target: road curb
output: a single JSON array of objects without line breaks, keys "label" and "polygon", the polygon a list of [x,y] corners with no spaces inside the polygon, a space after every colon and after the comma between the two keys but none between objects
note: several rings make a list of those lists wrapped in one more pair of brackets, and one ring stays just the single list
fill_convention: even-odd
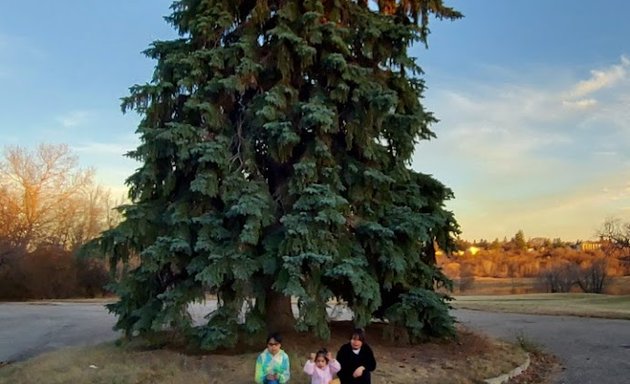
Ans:
[{"label": "road curb", "polygon": [[485,379],[484,382],[488,384],[503,384],[508,382],[508,380],[519,375],[525,371],[529,367],[530,363],[530,357],[527,353],[525,362],[519,366],[507,373],[497,376],[493,378]]}]

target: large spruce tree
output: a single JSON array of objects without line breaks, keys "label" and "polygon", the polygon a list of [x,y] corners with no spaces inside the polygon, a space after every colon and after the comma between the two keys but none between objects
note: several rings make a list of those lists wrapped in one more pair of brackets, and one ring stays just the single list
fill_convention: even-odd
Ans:
[{"label": "large spruce tree", "polygon": [[[129,155],[142,165],[128,180],[131,203],[123,208],[126,220],[99,239],[114,265],[125,264],[125,272],[115,287],[120,300],[109,307],[118,317],[117,327],[131,334],[144,334],[170,327],[196,339],[204,349],[233,345],[241,334],[295,328],[328,337],[327,304],[332,298],[345,302],[354,314],[354,322],[361,327],[377,317],[407,331],[412,341],[426,334],[443,335],[453,331],[453,322],[448,313],[447,297],[434,289],[449,282],[435,265],[435,244],[448,251],[458,224],[443,204],[453,193],[432,177],[409,169],[415,143],[435,136],[428,126],[437,120],[420,104],[424,87],[419,66],[406,50],[413,43],[426,44],[430,17],[454,19],[461,15],[438,0],[381,1],[343,0],[182,0],[174,2],[168,21],[179,31],[180,39],[154,42],[145,53],[157,62],[152,82],[134,87],[123,102],[123,111],[134,110],[144,117],[137,130],[142,144]],[[219,308],[208,316],[206,325],[193,327],[186,306],[204,299],[207,293],[216,294]],[[297,299],[299,313],[294,318],[290,298]]]}]

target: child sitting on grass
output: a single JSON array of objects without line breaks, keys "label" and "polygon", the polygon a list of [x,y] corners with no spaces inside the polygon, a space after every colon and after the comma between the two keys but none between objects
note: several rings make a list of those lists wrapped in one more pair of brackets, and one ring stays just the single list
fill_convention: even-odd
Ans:
[{"label": "child sitting on grass", "polygon": [[304,368],[304,372],[310,376],[311,376],[311,384],[329,384],[332,382],[334,374],[342,368],[339,363],[324,347],[315,353],[311,353],[310,358],[305,364]]},{"label": "child sitting on grass", "polygon": [[272,333],[267,338],[267,347],[257,358],[255,370],[255,382],[258,384],[283,384],[287,383],[290,377],[290,364],[288,355],[281,349],[282,338],[280,334],[276,333]]}]

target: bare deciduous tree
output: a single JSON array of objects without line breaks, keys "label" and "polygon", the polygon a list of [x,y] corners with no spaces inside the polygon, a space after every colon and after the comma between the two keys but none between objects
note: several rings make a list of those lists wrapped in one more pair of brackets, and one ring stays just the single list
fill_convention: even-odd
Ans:
[{"label": "bare deciduous tree", "polygon": [[577,279],[578,268],[577,265],[567,262],[563,262],[548,266],[540,271],[537,277],[538,283],[540,285],[548,292],[552,293],[569,292]]},{"label": "bare deciduous tree", "polygon": [[602,241],[602,245],[601,250],[609,257],[616,257],[626,269],[626,273],[630,272],[630,222],[624,222],[618,218],[607,218],[598,232],[598,234]]},{"label": "bare deciduous tree", "polygon": [[94,237],[107,227],[108,214],[107,209],[111,207],[109,192],[94,183],[92,169],[83,169],[78,167],[77,157],[73,155],[67,145],[40,144],[35,150],[29,150],[18,146],[5,148],[3,159],[0,163],[0,236],[18,249],[31,250],[44,243],[71,249]]},{"label": "bare deciduous tree", "polygon": [[604,257],[596,257],[587,264],[581,267],[577,275],[577,282],[581,289],[586,293],[603,293],[604,290],[609,280],[608,269],[608,260]]},{"label": "bare deciduous tree", "polygon": [[102,260],[76,258],[76,251],[79,247],[97,236],[102,230],[113,227],[120,218],[120,214],[113,209],[114,202],[109,191],[94,183],[92,170],[79,168],[77,160],[66,145],[43,144],[31,151],[20,147],[6,147],[0,161],[0,299],[51,298],[104,294],[103,286],[107,280],[107,270]]}]

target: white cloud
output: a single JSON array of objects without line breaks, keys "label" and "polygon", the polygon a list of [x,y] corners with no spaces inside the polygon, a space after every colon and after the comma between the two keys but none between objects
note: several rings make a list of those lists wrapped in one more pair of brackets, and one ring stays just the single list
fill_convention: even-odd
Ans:
[{"label": "white cloud", "polygon": [[624,200],[630,202],[630,187],[627,182],[625,185],[620,184],[620,180],[613,180],[614,183],[612,187],[608,189],[606,196],[611,201],[615,201]]},{"label": "white cloud", "polygon": [[[579,134],[593,134],[591,145],[595,151],[611,152],[611,148],[598,148],[603,139],[616,144],[617,139],[623,142],[621,137],[612,136],[612,131],[625,131],[630,134],[630,88],[620,87],[608,90],[599,100],[592,98],[567,99],[566,86],[553,81],[541,81],[538,85],[500,82],[504,79],[498,79],[494,85],[470,85],[466,88],[452,88],[427,96],[427,103],[441,121],[435,128],[439,142],[449,140],[458,150],[490,158],[504,159],[524,156],[534,153],[538,156],[541,151],[556,149],[561,152],[561,147],[573,145],[584,139]],[[610,68],[619,68],[630,65],[630,60],[622,55],[621,64]],[[601,74],[618,73],[619,69],[604,71],[593,71]],[[594,77],[601,80],[615,78],[612,74]],[[575,128],[593,132],[581,132]],[[506,74],[507,78],[516,79]]]},{"label": "white cloud", "polygon": [[100,184],[115,191],[115,194],[122,194],[126,189],[124,182],[140,165],[138,162],[123,155],[131,150],[135,149],[139,143],[137,136],[132,134],[120,136],[114,139],[116,141],[103,142],[87,141],[72,145],[72,150],[78,154],[82,163],[95,169],[97,179]]},{"label": "white cloud", "polygon": [[626,136],[620,139],[630,143],[630,81],[628,81],[628,85],[624,87],[620,87],[616,92],[611,91],[604,102],[603,99],[598,108],[594,110],[588,122],[595,130],[602,126],[608,126],[615,127],[618,132]]},{"label": "white cloud", "polygon": [[563,100],[562,104],[566,107],[576,109],[587,109],[595,106],[598,104],[597,100],[596,100],[592,98],[587,98],[589,99],[583,99],[572,101]]},{"label": "white cloud", "polygon": [[578,82],[571,90],[569,93],[569,97],[574,98],[580,98],[605,88],[611,87],[623,80],[627,77],[627,73],[626,69],[630,64],[630,60],[626,57],[622,55],[620,64],[611,66],[602,70],[591,70],[591,76],[589,79]]},{"label": "white cloud", "polygon": [[439,137],[436,142],[432,142],[429,146],[448,142],[448,146],[458,151],[458,155],[465,155],[478,162],[495,162],[494,171],[501,169],[514,172],[514,167],[528,168],[533,163],[526,161],[529,153],[548,148],[570,144],[572,140],[571,136],[563,130],[547,130],[549,125],[566,120],[568,115],[556,101],[555,94],[529,88],[511,86],[485,87],[473,90],[453,90],[442,93],[432,100],[438,100],[438,106],[429,108],[434,110],[441,122],[435,128]]},{"label": "white cloud", "polygon": [[511,76],[508,70],[498,71],[493,83],[473,84],[453,78],[447,85],[433,83],[425,100],[428,109],[441,121],[433,127],[438,137],[435,141],[420,143],[414,158],[414,168],[433,175],[452,189],[457,197],[447,205],[453,210],[462,228],[464,238],[489,238],[511,236],[521,228],[529,235],[560,237],[566,239],[589,238],[606,215],[618,213],[630,204],[629,186],[618,183],[630,179],[630,123],[630,87],[620,86],[630,81],[626,72],[630,62],[624,55],[620,64],[606,69],[592,72],[592,78],[573,83],[565,67],[557,71],[531,74],[543,79],[536,84],[520,76]]},{"label": "white cloud", "polygon": [[594,156],[607,157],[611,157],[618,156],[618,152],[614,151],[608,151],[602,150],[600,151],[596,151],[592,152],[593,157]]},{"label": "white cloud", "polygon": [[117,142],[98,142],[90,141],[81,143],[73,146],[73,150],[77,152],[83,156],[83,154],[93,156],[122,156],[131,150],[135,149],[139,143],[139,138],[135,135],[127,135]]},{"label": "white cloud", "polygon": [[71,128],[79,126],[84,125],[89,121],[92,114],[88,111],[84,110],[75,110],[77,111],[72,111],[56,118],[57,122],[58,122],[65,128]]},{"label": "white cloud", "polygon": [[85,143],[74,147],[75,151],[81,154],[88,154],[94,156],[121,156],[129,150],[119,144],[115,143],[104,143],[92,142],[90,143]]}]

